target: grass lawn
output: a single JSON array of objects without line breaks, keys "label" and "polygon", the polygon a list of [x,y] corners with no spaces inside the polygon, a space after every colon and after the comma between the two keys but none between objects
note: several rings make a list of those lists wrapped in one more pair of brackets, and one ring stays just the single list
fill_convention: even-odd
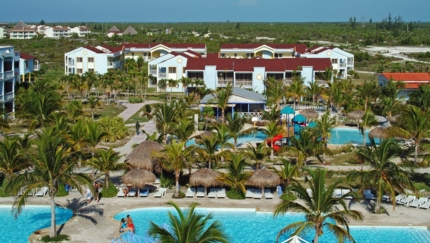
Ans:
[{"label": "grass lawn", "polygon": [[96,109],[95,112],[95,118],[98,119],[102,117],[112,117],[117,116],[123,111],[126,109],[124,106],[119,106],[115,103],[105,104],[104,102],[99,109]]},{"label": "grass lawn", "polygon": [[147,122],[149,119],[146,117],[141,117],[140,114],[142,111],[145,111],[145,107],[142,107],[139,111],[132,115],[129,119],[124,122],[127,124],[135,124],[137,120],[138,121],[140,122],[138,123]]},{"label": "grass lawn", "polygon": [[351,158],[354,157],[355,153],[356,152],[350,152],[352,153],[347,153],[338,155],[331,157],[328,158],[328,163],[329,161],[330,165],[355,165],[353,164],[349,164],[344,161],[346,161]]}]

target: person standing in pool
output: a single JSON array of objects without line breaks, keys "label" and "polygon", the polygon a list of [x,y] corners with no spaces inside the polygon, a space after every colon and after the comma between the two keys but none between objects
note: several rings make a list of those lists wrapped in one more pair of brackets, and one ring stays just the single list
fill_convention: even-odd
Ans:
[{"label": "person standing in pool", "polygon": [[131,231],[133,234],[135,231],[135,226],[134,226],[132,218],[131,219],[130,215],[127,215],[126,222],[127,220],[127,228],[124,229],[124,232],[129,231]]}]

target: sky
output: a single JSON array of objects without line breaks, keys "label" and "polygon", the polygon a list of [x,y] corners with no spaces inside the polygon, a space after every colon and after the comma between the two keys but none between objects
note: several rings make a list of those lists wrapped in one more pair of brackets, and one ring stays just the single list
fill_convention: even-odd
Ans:
[{"label": "sky", "polygon": [[20,20],[27,22],[38,22],[43,19],[46,23],[53,22],[224,22],[228,21],[233,22],[341,22],[348,21],[350,17],[356,17],[358,22],[368,22],[371,17],[374,22],[379,22],[390,13],[394,16],[401,16],[405,22],[413,21],[430,22],[430,15],[428,11],[430,7],[430,0],[328,0],[150,0],[75,0],[71,1],[57,0],[6,0],[1,4],[2,12],[0,16],[0,22],[16,23]]}]

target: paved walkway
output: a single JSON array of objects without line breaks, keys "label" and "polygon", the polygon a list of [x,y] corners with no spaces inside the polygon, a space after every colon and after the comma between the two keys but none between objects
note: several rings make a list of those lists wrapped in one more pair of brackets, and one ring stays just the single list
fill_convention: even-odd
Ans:
[{"label": "paved walkway", "polygon": [[148,100],[142,103],[138,103],[132,104],[125,100],[120,100],[119,102],[125,106],[126,108],[123,112],[118,115],[118,116],[123,118],[125,122],[127,120],[137,112],[145,105],[147,104],[151,104],[158,103],[158,101]]}]

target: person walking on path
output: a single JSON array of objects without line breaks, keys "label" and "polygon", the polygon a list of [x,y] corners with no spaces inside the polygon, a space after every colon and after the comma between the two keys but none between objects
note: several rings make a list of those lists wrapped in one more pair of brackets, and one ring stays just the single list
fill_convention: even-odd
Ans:
[{"label": "person walking on path", "polygon": [[98,182],[95,182],[94,187],[94,201],[97,202],[99,201],[99,187]]},{"label": "person walking on path", "polygon": [[140,135],[139,134],[140,125],[138,121],[137,120],[135,125],[136,129],[136,135]]}]

